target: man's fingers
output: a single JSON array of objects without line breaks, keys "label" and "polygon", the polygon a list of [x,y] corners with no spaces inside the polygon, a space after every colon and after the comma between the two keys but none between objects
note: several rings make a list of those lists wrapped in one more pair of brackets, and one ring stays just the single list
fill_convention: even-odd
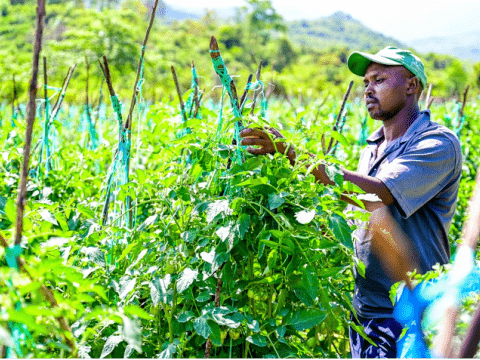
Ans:
[{"label": "man's fingers", "polygon": [[246,150],[250,153],[254,155],[265,155],[274,152],[273,148],[272,150],[271,148],[269,152],[269,148],[256,148],[248,147]]},{"label": "man's fingers", "polygon": [[247,128],[241,131],[239,135],[243,138],[248,137],[255,137],[263,139],[269,139],[269,135],[262,130],[261,129]]},{"label": "man's fingers", "polygon": [[243,138],[241,141],[241,145],[245,146],[246,145],[251,145],[256,146],[267,147],[271,146],[271,141],[263,139],[257,138]]}]

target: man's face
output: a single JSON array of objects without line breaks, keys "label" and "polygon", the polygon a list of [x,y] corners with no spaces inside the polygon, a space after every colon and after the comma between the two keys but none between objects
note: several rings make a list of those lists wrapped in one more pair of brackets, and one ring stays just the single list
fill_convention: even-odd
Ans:
[{"label": "man's face", "polygon": [[372,62],[368,67],[364,77],[365,90],[364,95],[368,112],[373,119],[385,121],[393,118],[402,109],[406,106],[408,81],[412,75],[404,66],[388,66]]}]

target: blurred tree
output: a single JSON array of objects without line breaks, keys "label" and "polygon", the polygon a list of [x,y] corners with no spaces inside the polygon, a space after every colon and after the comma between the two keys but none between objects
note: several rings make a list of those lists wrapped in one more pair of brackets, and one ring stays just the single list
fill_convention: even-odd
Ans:
[{"label": "blurred tree", "polygon": [[480,62],[477,62],[474,66],[474,80],[477,86],[480,88]]},{"label": "blurred tree", "polygon": [[453,94],[460,93],[465,86],[468,80],[468,76],[461,62],[457,59],[455,59],[447,70],[447,74],[450,84],[451,90]]},{"label": "blurred tree", "polygon": [[279,15],[273,7],[270,0],[246,0],[251,10],[246,16],[250,31],[252,33],[259,35],[262,40],[262,44],[265,44],[270,38],[271,32],[274,31],[285,33],[287,32],[287,27],[281,15]]}]

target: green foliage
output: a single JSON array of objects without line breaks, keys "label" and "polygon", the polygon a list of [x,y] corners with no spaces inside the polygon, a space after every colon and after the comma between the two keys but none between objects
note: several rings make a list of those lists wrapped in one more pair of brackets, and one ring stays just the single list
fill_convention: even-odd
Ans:
[{"label": "green foliage", "polygon": [[[273,92],[273,96],[294,95],[312,95],[354,79],[361,82],[346,69],[346,60],[352,50],[376,51],[387,45],[405,46],[369,30],[346,14],[337,14],[315,21],[285,23],[268,1],[251,1],[238,11],[231,23],[221,23],[211,11],[198,21],[190,20],[166,24],[164,17],[158,16],[151,33],[145,60],[145,78],[148,84],[144,90],[144,96],[153,101],[173,92],[174,87],[169,68],[174,63],[180,79],[181,89],[187,89],[189,84],[182,75],[188,71],[192,59],[200,69],[209,66],[209,60],[204,54],[212,34],[230,51],[225,56],[232,73],[244,77],[255,71],[261,59],[264,63],[263,75],[282,93]],[[115,91],[124,99],[130,99],[144,33],[148,24],[148,10],[142,2],[131,0],[118,5],[98,1],[89,10],[73,1],[53,3],[49,1],[44,36],[43,55],[47,56],[49,84],[59,87],[73,62],[78,64],[66,95],[66,102],[80,104],[84,103],[86,71],[84,60],[87,55],[90,62],[90,88],[97,92],[103,77],[96,60],[104,55],[109,59]],[[11,5],[5,1],[0,3],[1,18],[0,37],[4,45],[0,50],[0,73],[5,74],[0,89],[0,96],[11,101],[13,94],[12,78],[15,74],[17,92],[21,101],[25,101],[30,74],[35,15],[35,8],[31,3]],[[466,83],[478,84],[478,71],[470,65],[448,56],[430,54],[423,56],[430,82],[434,84],[433,96],[446,98],[461,92]],[[207,72],[201,79],[205,86],[213,87],[217,80]],[[88,94],[94,102],[98,100],[98,92]],[[344,91],[334,89],[335,95],[340,95]]]}]

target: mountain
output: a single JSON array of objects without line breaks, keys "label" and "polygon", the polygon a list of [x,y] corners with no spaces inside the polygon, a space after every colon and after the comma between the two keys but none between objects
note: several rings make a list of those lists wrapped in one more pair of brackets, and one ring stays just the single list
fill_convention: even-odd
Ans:
[{"label": "mountain", "polygon": [[190,19],[198,19],[202,17],[203,14],[192,11],[185,10],[180,8],[173,7],[165,3],[163,3],[161,7],[157,10],[157,14],[166,20],[167,22],[172,21],[176,21]]},{"label": "mountain", "polygon": [[458,35],[453,35],[445,37],[433,37],[411,41],[409,44],[418,51],[422,53],[434,52],[440,54],[449,54],[464,59],[470,59],[476,61],[480,61],[480,30]]},{"label": "mountain", "polygon": [[308,20],[292,21],[288,22],[289,32],[290,37],[293,42],[302,45],[314,48],[322,48],[334,45],[345,45],[352,49],[371,51],[379,50],[387,46],[395,46],[404,48],[408,46],[390,37],[385,36],[368,28],[351,16],[342,12],[337,12],[329,16],[313,20]]}]

